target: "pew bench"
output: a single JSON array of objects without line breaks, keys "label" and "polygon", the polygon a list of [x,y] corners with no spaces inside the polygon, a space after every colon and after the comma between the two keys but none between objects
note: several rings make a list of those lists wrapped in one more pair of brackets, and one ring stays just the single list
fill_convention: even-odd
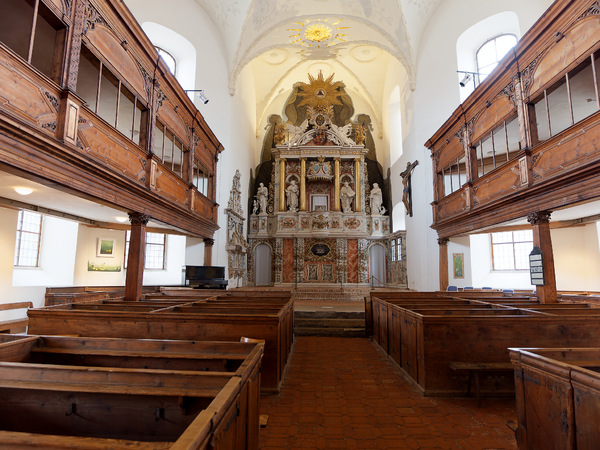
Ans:
[{"label": "pew bench", "polygon": [[[26,332],[28,324],[28,317],[19,318],[0,321],[0,333],[16,334],[19,333]],[[23,309],[28,309],[33,307],[33,302],[14,302],[10,303],[0,304],[0,311],[5,311]]]},{"label": "pew bench", "polygon": [[[260,367],[264,346],[260,344],[213,342],[84,338],[52,336],[2,335],[0,339],[0,390],[3,400],[0,404],[0,442],[13,448],[31,448],[32,441],[38,446],[57,449],[144,448],[195,449],[224,448],[257,450],[259,442],[259,406]],[[218,358],[235,361],[230,370],[202,368],[203,361]],[[134,362],[126,366],[114,365],[124,361]],[[49,361],[40,360],[40,355],[52,357]],[[83,359],[70,359],[74,355]],[[87,356],[93,359],[84,361]]]},{"label": "pew bench", "polygon": [[479,408],[481,405],[480,380],[480,375],[492,373],[513,373],[513,365],[509,362],[489,362],[485,363],[481,362],[450,362],[449,365],[451,369],[457,372],[468,372],[468,382],[467,395],[471,395],[472,382],[474,379],[475,385],[475,394]]}]

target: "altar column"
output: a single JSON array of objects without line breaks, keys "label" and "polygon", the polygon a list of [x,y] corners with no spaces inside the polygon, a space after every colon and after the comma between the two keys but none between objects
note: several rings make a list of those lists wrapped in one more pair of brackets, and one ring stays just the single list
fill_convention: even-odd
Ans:
[{"label": "altar column", "polygon": [[338,212],[341,211],[340,198],[340,158],[336,157],[334,160],[334,173],[335,177],[334,186],[334,211]]},{"label": "altar column", "polygon": [[285,158],[280,158],[280,178],[279,201],[279,211],[284,212],[286,209],[285,185],[285,162],[286,162]]},{"label": "altar column", "polygon": [[355,161],[355,211],[360,213],[361,209],[361,187],[360,189],[361,181],[361,175],[360,171],[361,163],[360,158],[356,158]]},{"label": "altar column", "polygon": [[301,161],[300,176],[300,211],[307,211],[306,198],[306,158],[301,158],[300,163]]}]

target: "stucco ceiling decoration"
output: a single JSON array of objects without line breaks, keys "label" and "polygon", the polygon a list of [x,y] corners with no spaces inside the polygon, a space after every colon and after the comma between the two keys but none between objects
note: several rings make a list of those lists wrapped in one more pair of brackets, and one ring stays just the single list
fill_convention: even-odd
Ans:
[{"label": "stucco ceiling decoration", "polygon": [[265,62],[271,65],[279,65],[283,63],[287,60],[289,56],[289,52],[285,49],[281,48],[277,48],[266,52],[260,58]]},{"label": "stucco ceiling decoration", "polygon": [[342,20],[338,19],[320,18],[315,20],[307,19],[301,22],[296,22],[294,28],[289,28],[288,31],[293,32],[290,36],[292,40],[291,44],[301,46],[322,48],[323,47],[329,47],[340,42],[345,42],[347,34],[340,32],[351,27],[341,25]]},{"label": "stucco ceiling decoration", "polygon": [[354,59],[359,62],[365,63],[370,62],[374,60],[379,56],[380,50],[374,46],[366,45],[357,45],[351,49],[351,54]]}]

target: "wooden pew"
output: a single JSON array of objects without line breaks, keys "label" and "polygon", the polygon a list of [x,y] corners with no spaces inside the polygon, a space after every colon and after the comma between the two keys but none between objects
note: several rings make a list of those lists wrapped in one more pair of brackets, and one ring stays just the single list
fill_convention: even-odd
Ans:
[{"label": "wooden pew", "polygon": [[266,340],[263,361],[262,387],[264,392],[278,392],[287,364],[293,341],[293,302],[274,302],[265,306],[253,305],[251,301],[239,301],[242,306],[231,303],[221,303],[217,301],[209,303],[195,303],[193,297],[182,300],[174,299],[166,305],[162,301],[157,304],[152,301],[133,302],[105,301],[53,306],[29,311],[30,326],[29,333],[47,335],[71,335],[76,336],[166,339],[237,341],[243,336]]},{"label": "wooden pew", "polygon": [[518,423],[517,438],[519,449],[556,448],[563,450],[590,450],[597,449],[600,441],[600,428],[597,421],[600,416],[600,348],[510,348],[510,357],[514,367]]},{"label": "wooden pew", "polygon": [[506,306],[497,301],[487,302],[486,298],[443,302],[436,296],[429,300],[425,298],[384,301],[375,297],[370,298],[373,328],[372,338],[389,355],[412,380],[423,394],[452,396],[469,394],[469,379],[474,376],[473,370],[452,370],[460,366],[475,367],[482,364],[488,367],[502,367],[501,371],[480,370],[480,395],[511,395],[514,391],[514,380],[504,369],[509,363],[507,348],[528,345],[547,347],[564,345],[583,346],[600,340],[600,320],[599,309],[579,304],[540,305],[535,302],[509,299]]},{"label": "wooden pew", "polygon": [[[16,338],[0,340],[0,417],[0,442],[13,448],[31,448],[32,444],[45,448],[135,448],[202,449],[207,448],[258,449],[260,364],[263,350],[263,344],[181,341],[137,340],[20,335]],[[228,371],[203,368],[206,362],[227,361],[217,367],[229,367]]]},{"label": "wooden pew", "polygon": [[[28,320],[27,316],[22,318],[4,320],[0,321],[0,333],[8,333],[10,334],[26,332],[28,324]],[[14,302],[8,303],[0,304],[0,311],[6,311],[22,309],[28,309],[33,307],[33,302]]]}]

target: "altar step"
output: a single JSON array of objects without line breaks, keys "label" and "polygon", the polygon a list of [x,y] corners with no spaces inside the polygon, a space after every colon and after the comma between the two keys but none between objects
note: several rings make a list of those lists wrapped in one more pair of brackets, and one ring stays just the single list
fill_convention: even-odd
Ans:
[{"label": "altar step", "polygon": [[364,312],[317,311],[295,311],[294,316],[294,333],[299,336],[324,336],[347,337],[365,337],[365,325]]},{"label": "altar step", "polygon": [[295,301],[343,301],[360,302],[362,305],[364,301],[364,297],[370,295],[371,288],[365,286],[355,287],[344,287],[342,288],[338,286],[328,287],[298,287],[293,290],[293,297]]}]

